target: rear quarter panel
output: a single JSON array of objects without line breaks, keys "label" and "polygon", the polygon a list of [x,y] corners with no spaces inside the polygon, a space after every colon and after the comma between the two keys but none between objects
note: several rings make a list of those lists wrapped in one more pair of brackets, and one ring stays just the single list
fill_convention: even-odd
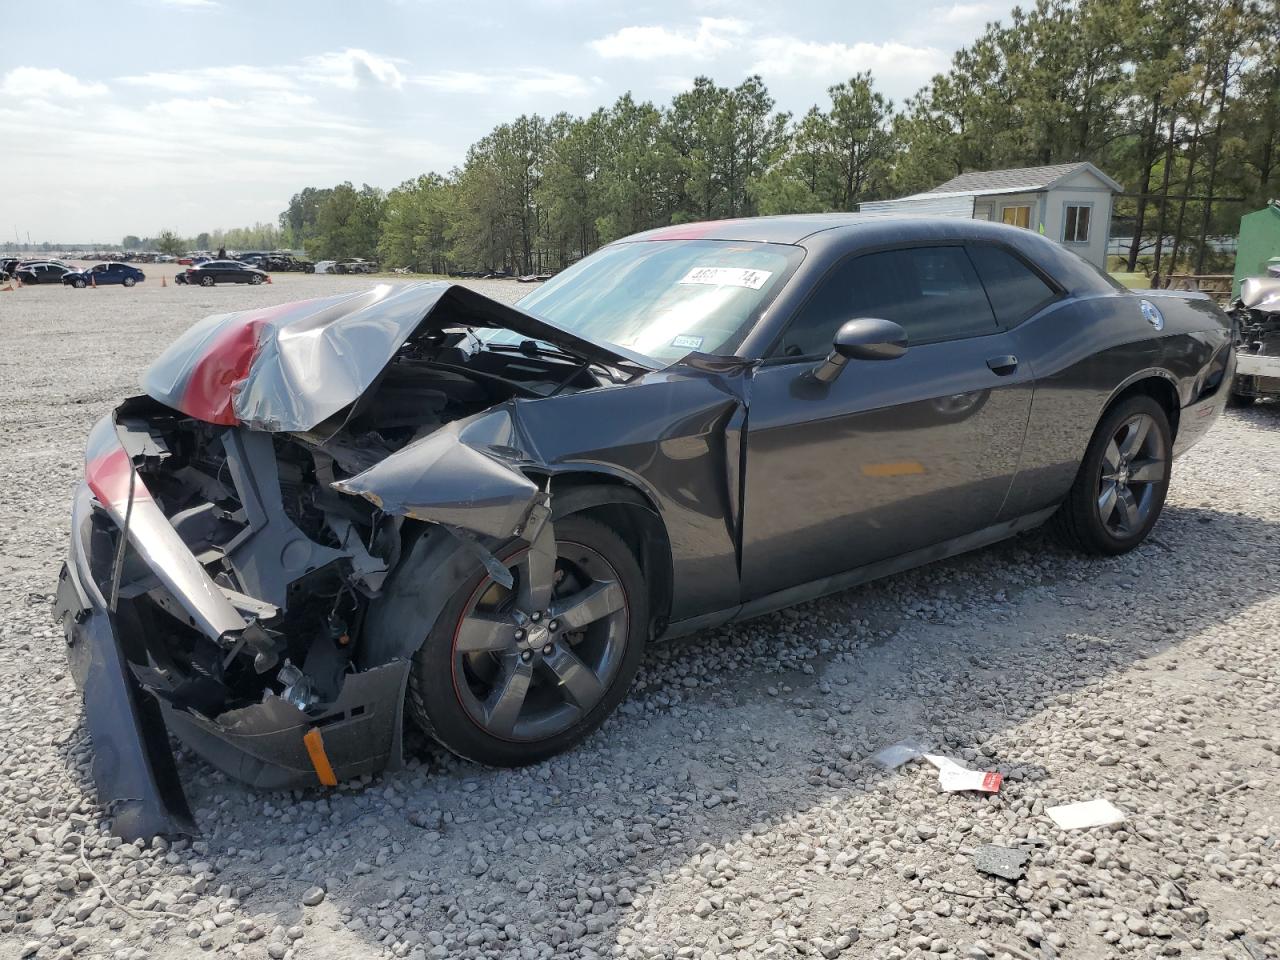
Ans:
[{"label": "rear quarter panel", "polygon": [[[1224,376],[1231,361],[1230,321],[1208,297],[1159,291],[1116,292],[1062,300],[1012,330],[1021,356],[1032,365],[1036,384],[1020,472],[1000,517],[1011,518],[1053,505],[1066,495],[1099,419],[1118,395],[1143,379],[1157,379],[1171,386],[1179,406],[1175,452],[1181,453],[1205,433],[1225,404]],[[1164,316],[1163,330],[1156,330],[1142,314],[1141,300],[1148,299]]]}]

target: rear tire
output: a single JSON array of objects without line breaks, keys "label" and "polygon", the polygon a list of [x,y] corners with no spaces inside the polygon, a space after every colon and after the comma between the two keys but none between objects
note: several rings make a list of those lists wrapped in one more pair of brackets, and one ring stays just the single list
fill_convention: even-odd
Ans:
[{"label": "rear tire", "polygon": [[1097,555],[1118,555],[1132,550],[1145,539],[1161,514],[1171,473],[1172,439],[1168,417],[1163,407],[1148,395],[1134,395],[1114,405],[1102,418],[1088,446],[1072,488],[1050,523],[1063,544],[1082,552]]},{"label": "rear tire", "polygon": [[[490,765],[508,767],[538,762],[572,748],[594,731],[625,697],[641,661],[650,625],[646,585],[635,554],[612,529],[578,514],[555,521],[557,548],[555,591],[543,619],[508,621],[517,607],[529,550],[517,549],[504,556],[517,579],[515,592],[496,584],[479,565],[457,585],[414,658],[408,689],[408,711],[426,732],[457,756]],[[589,612],[592,618],[576,630],[569,627],[570,610],[586,611],[583,597],[609,597]],[[503,699],[523,683],[518,704],[509,710]],[[528,627],[523,640],[515,640],[519,622]]]}]

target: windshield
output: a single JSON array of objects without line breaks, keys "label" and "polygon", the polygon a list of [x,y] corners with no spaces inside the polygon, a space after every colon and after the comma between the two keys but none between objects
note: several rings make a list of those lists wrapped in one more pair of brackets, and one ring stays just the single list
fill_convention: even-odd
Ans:
[{"label": "windshield", "polygon": [[[615,244],[603,249],[567,269],[518,302],[518,308],[587,340],[622,347],[659,361],[674,362],[692,352],[728,353],[735,349],[765,306],[773,299],[804,256],[802,247],[756,242],[705,240],[663,241],[657,240]],[[485,339],[515,343],[520,337],[499,331]]]}]

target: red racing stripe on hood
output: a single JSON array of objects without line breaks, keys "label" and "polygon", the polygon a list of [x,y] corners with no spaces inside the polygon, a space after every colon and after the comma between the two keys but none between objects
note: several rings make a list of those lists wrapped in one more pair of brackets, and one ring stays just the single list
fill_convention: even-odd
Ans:
[{"label": "red racing stripe on hood", "polygon": [[214,424],[232,426],[240,424],[233,407],[234,386],[245,379],[257,354],[261,330],[274,318],[294,308],[297,304],[285,304],[280,306],[255,312],[224,328],[213,338],[204,354],[192,364],[178,408],[188,415]]}]

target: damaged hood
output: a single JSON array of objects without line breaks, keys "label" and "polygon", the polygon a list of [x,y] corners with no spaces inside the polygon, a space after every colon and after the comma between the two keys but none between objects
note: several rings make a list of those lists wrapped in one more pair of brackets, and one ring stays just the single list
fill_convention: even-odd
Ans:
[{"label": "damaged hood", "polygon": [[260,310],[214,315],[190,327],[154,362],[143,377],[142,388],[156,400],[187,415],[210,423],[279,432],[309,431],[359,398],[374,382],[402,345],[421,328],[463,327],[504,329],[548,343],[590,362],[655,369],[655,363],[642,356],[580,338],[520,310],[458,285],[440,281],[405,284],[379,284],[365,291],[296,302]]}]

